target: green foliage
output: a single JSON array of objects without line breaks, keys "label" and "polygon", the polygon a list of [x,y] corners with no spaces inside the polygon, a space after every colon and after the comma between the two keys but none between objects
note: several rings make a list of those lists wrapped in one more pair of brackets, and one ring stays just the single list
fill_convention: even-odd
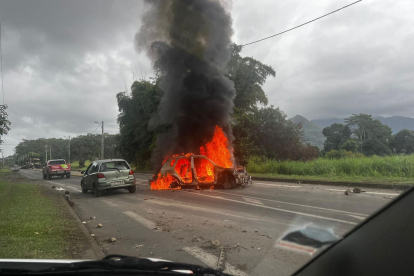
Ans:
[{"label": "green foliage", "polygon": [[302,142],[302,135],[301,128],[293,122],[287,119],[287,116],[278,108],[271,106],[258,109],[254,109],[254,112],[248,112],[240,114],[235,114],[235,123],[233,127],[233,131],[236,138],[234,145],[235,150],[234,153],[240,164],[245,164],[250,155],[261,155],[269,158],[283,160],[310,160],[318,157],[318,149],[310,145],[304,145]]},{"label": "green foliage", "polygon": [[361,153],[349,151],[347,151],[343,149],[339,150],[332,150],[328,152],[325,154],[325,158],[330,159],[351,158],[355,158],[364,157],[365,155]]},{"label": "green foliage", "polygon": [[327,152],[333,150],[339,150],[341,145],[342,144],[346,141],[350,139],[351,134],[351,130],[348,126],[341,124],[335,123],[330,126],[325,128],[324,128],[322,132],[326,139],[324,146],[324,151]]},{"label": "green foliage", "polygon": [[346,124],[351,130],[356,139],[360,146],[360,151],[366,155],[389,155],[393,152],[390,149],[390,143],[392,140],[392,132],[391,128],[383,124],[378,120],[372,118],[372,115],[364,114],[353,114],[353,115],[345,119]]},{"label": "green foliage", "polygon": [[1,139],[2,136],[7,134],[10,130],[10,127],[11,123],[8,119],[8,114],[6,111],[8,107],[7,105],[1,105],[0,108],[0,144],[4,142]]},{"label": "green foliage", "polygon": [[240,53],[242,50],[242,46],[234,44],[231,46],[232,50],[232,55],[227,67],[227,72],[226,76],[233,81],[236,91],[236,96],[234,100],[234,104],[236,108],[235,113],[240,112],[253,111],[257,107],[257,103],[267,105],[268,101],[267,97],[262,88],[268,76],[275,76],[276,73],[272,67],[264,64],[250,57],[241,57]]},{"label": "green foliage", "polygon": [[351,139],[349,139],[342,143],[339,147],[342,151],[343,150],[350,152],[356,153],[358,150],[358,143],[355,141]]},{"label": "green foliage", "polygon": [[397,153],[403,153],[410,154],[414,153],[414,131],[405,129],[403,129],[394,136],[393,145]]},{"label": "green foliage", "polygon": [[151,169],[151,165],[150,161],[152,152],[155,146],[156,134],[160,132],[160,129],[151,130],[149,127],[150,122],[157,110],[160,103],[162,93],[155,83],[143,80],[134,82],[131,88],[131,95],[123,92],[117,94],[117,98],[119,110],[118,121],[120,128],[120,134],[117,142],[121,153],[127,161],[133,163],[137,169]]},{"label": "green foliage", "polygon": [[353,176],[360,177],[387,177],[414,178],[414,155],[408,155],[404,156],[389,156],[383,157],[377,156],[334,159],[321,158],[307,162],[297,161],[286,161],[270,160],[259,157],[251,157],[248,164],[247,168],[250,173],[254,173],[280,175],[317,176],[340,177],[342,176],[347,177]]}]

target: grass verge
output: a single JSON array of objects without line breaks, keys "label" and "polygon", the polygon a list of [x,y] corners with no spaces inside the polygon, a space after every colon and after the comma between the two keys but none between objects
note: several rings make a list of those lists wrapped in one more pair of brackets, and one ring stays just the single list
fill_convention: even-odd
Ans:
[{"label": "grass verge", "polygon": [[60,195],[43,186],[32,184],[22,183],[1,179],[0,186],[0,258],[35,258],[40,259],[44,258],[55,259],[79,258],[79,247],[73,241],[79,242],[86,238],[79,234],[81,231],[67,208]]},{"label": "grass verge", "polygon": [[252,175],[266,177],[290,179],[313,180],[319,180],[337,182],[350,182],[367,183],[390,184],[414,184],[414,155],[408,155],[406,156],[393,156],[381,157],[377,156],[334,159],[321,158],[307,162],[297,161],[284,161],[270,160],[259,157],[252,157],[249,161],[247,168]]}]

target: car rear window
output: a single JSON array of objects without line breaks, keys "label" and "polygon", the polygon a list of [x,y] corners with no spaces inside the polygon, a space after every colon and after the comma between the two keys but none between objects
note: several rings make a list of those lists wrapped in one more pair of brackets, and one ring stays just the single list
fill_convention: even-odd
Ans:
[{"label": "car rear window", "polygon": [[100,171],[103,172],[107,171],[111,171],[116,170],[114,171],[121,170],[130,170],[130,168],[128,164],[124,161],[113,161],[109,162],[103,163],[101,165]]},{"label": "car rear window", "polygon": [[67,163],[63,160],[56,160],[54,161],[49,161],[49,165],[56,165],[65,164]]}]

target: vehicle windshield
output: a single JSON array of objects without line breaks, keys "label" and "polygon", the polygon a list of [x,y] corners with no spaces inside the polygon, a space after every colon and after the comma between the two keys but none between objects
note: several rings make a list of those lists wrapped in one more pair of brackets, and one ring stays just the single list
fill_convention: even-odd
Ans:
[{"label": "vehicle windshield", "polygon": [[63,160],[56,160],[54,161],[49,161],[49,165],[56,165],[65,164],[67,163]]},{"label": "vehicle windshield", "polygon": [[125,161],[114,161],[112,162],[106,162],[101,164],[100,169],[101,172],[109,171],[114,170],[130,170],[130,168],[128,165]]},{"label": "vehicle windshield", "polygon": [[5,259],[97,260],[109,255],[122,255],[202,265],[234,275],[290,275],[339,240],[414,185],[414,44],[414,1],[322,0],[307,1],[187,0],[87,0],[0,0],[0,272]]}]

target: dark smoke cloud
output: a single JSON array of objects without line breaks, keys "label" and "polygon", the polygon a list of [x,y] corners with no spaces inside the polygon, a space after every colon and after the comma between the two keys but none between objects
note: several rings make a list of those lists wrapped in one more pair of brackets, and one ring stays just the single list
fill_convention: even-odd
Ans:
[{"label": "dark smoke cloud", "polygon": [[153,160],[156,167],[160,165],[164,157],[172,154],[193,152],[198,153],[199,147],[212,138],[216,124],[223,128],[231,143],[233,139],[230,124],[230,115],[233,109],[233,99],[235,95],[234,84],[223,75],[231,54],[229,47],[231,43],[232,29],[231,16],[226,11],[220,2],[211,0],[176,0],[174,1],[147,1],[150,6],[143,18],[143,24],[135,39],[135,44],[138,50],[145,50],[154,61],[154,65],[160,72],[163,77],[160,86],[164,93],[158,112],[151,122],[151,126],[167,125],[171,126],[168,132],[158,136],[157,147]]}]

